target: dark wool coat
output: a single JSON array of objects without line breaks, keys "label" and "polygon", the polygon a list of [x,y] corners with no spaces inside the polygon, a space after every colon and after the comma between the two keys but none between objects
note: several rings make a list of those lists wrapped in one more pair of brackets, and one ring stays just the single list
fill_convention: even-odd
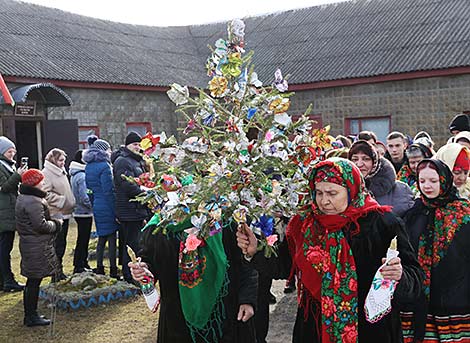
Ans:
[{"label": "dark wool coat", "polygon": [[399,216],[403,216],[405,212],[413,206],[414,202],[414,196],[412,191],[408,185],[400,181],[396,181],[396,174],[391,163],[386,158],[381,158],[379,169],[375,175],[365,179],[366,185],[367,188],[380,205],[388,205],[393,206],[393,212]]},{"label": "dark wool coat", "polygon": [[[359,343],[402,343],[401,323],[399,313],[402,306],[411,302],[420,294],[423,274],[410,243],[402,220],[390,212],[383,215],[373,212],[358,220],[360,227],[360,233],[352,237],[347,236],[355,260],[358,280],[358,289]],[[392,303],[392,311],[379,321],[373,324],[366,321],[364,311],[364,303],[375,273],[382,264],[381,259],[385,256],[393,236],[397,236],[399,256],[403,267],[403,275],[396,289]],[[293,341],[295,343],[311,343],[320,342],[316,329],[321,324],[315,322],[314,313],[319,313],[318,303],[314,303],[314,308],[307,314],[307,320],[304,320],[303,308],[299,308],[296,319]]]},{"label": "dark wool coat", "polygon": [[[186,326],[181,306],[178,283],[178,258],[180,241],[175,238],[168,238],[160,233],[154,236],[149,228],[144,235],[144,246],[142,254],[143,261],[149,265],[151,271],[159,281],[161,296],[160,313],[158,325],[158,343],[192,343],[188,328]],[[235,233],[226,228],[223,233],[223,242],[229,265],[229,287],[228,294],[224,299],[226,318],[223,325],[223,339],[218,343],[255,343],[255,336],[253,318],[244,324],[236,320],[240,304],[252,304],[256,309],[257,295],[257,272],[245,263],[236,242]]]},{"label": "dark wool coat", "polygon": [[145,163],[140,155],[135,154],[125,147],[122,147],[114,153],[112,157],[113,167],[113,171],[115,176],[114,180],[116,191],[116,212],[117,218],[121,221],[142,221],[148,217],[148,212],[145,206],[135,201],[129,201],[142,193],[140,186],[131,183],[123,179],[120,175],[124,175],[132,177],[138,177],[145,172]]},{"label": "dark wool coat", "polygon": [[384,156],[384,157],[384,158],[388,160],[392,165],[394,167],[395,173],[398,173],[399,171],[402,167],[408,160],[406,154],[407,153],[404,153],[404,157],[402,161],[397,163],[394,163],[392,160],[391,156],[387,150]]},{"label": "dark wool coat", "polygon": [[85,170],[85,175],[87,188],[93,192],[93,213],[98,236],[106,236],[118,231],[118,225],[115,214],[115,199],[112,170],[107,152],[97,149],[87,149],[83,154],[83,159],[87,164]]},{"label": "dark wool coat", "polygon": [[[456,234],[445,255],[436,267],[431,270],[431,297],[429,307],[429,312],[436,315],[461,314],[470,314],[470,222],[462,226]],[[410,237],[410,241],[417,253],[418,250],[419,238],[422,233],[429,229],[429,224],[434,222],[434,211],[430,211],[424,206],[421,199],[417,199],[414,207],[405,215],[406,226]],[[424,293],[417,297],[417,305],[424,303]],[[416,306],[410,309],[416,311]]]},{"label": "dark wool coat", "polygon": [[[13,231],[15,230],[15,206],[18,193],[18,186],[21,181],[21,177],[15,170],[14,162],[10,161],[2,155],[0,155],[0,159],[3,163],[0,162],[0,232]],[[2,164],[5,163],[11,166],[11,170]]]},{"label": "dark wool coat", "polygon": [[58,220],[50,218],[50,213],[45,199],[46,193],[34,187],[21,185],[20,190],[16,205],[16,215],[17,229],[19,236],[19,247],[21,255],[21,273],[24,277],[39,279],[53,274],[58,266],[58,262],[54,247],[55,234],[60,230],[61,224]]}]

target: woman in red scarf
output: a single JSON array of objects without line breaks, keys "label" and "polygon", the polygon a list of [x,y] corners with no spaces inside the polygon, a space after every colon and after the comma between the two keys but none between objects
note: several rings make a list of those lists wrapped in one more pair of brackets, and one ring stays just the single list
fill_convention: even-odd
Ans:
[{"label": "woman in red scarf", "polygon": [[[316,164],[310,178],[311,202],[308,208],[292,218],[287,229],[287,236],[291,252],[293,268],[298,280],[298,309],[293,338],[294,343],[319,342],[325,343],[334,342],[375,342],[401,342],[402,338],[399,314],[399,302],[409,302],[418,295],[421,288],[422,273],[407,237],[402,221],[392,214],[390,207],[379,205],[367,192],[359,169],[350,161],[340,158],[333,158]],[[383,277],[388,280],[395,280],[399,282],[394,295],[392,311],[375,323],[366,322],[364,311],[364,303],[376,271],[381,267],[391,241],[397,235],[400,257],[392,259],[382,270]],[[255,245],[250,233],[238,232],[238,244],[249,256]]]}]

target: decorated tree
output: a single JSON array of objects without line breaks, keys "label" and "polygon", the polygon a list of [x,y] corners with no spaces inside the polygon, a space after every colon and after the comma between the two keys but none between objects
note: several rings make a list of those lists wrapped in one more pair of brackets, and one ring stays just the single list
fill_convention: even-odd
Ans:
[{"label": "decorated tree", "polygon": [[288,83],[279,69],[275,73],[273,83],[265,87],[258,78],[251,61],[253,52],[245,53],[244,45],[244,23],[240,20],[234,20],[228,26],[228,40],[218,39],[206,64],[209,80],[207,90],[197,88],[197,96],[191,97],[187,87],[172,83],[168,96],[177,106],[177,111],[187,119],[187,125],[182,132],[189,137],[180,145],[174,137],[167,138],[165,134],[155,135],[148,133],[140,143],[153,167],[150,173],[134,181],[143,186],[147,192],[137,199],[148,205],[155,214],[147,226],[157,232],[161,231],[166,234],[168,226],[185,223],[183,253],[194,255],[207,239],[219,233],[232,222],[247,223],[259,237],[259,250],[263,249],[267,257],[273,253],[277,235],[273,234],[274,218],[281,215],[290,216],[299,205],[307,191],[307,176],[313,164],[321,158],[322,150],[330,146],[331,141],[327,128],[311,131],[312,125],[306,113],[294,122],[288,113],[293,93],[288,92]]}]

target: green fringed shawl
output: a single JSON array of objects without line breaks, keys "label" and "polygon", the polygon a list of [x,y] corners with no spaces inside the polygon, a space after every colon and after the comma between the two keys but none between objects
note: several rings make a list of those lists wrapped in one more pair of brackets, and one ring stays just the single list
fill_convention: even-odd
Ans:
[{"label": "green fringed shawl", "polygon": [[178,279],[181,304],[186,323],[194,343],[199,335],[207,343],[218,342],[222,335],[222,327],[225,316],[225,311],[223,299],[228,294],[228,269],[229,265],[223,244],[221,232],[207,238],[194,252],[184,252],[184,245],[187,234],[183,231],[193,226],[189,219],[177,225],[168,225],[166,229],[168,234],[172,233],[180,237],[180,243]]}]

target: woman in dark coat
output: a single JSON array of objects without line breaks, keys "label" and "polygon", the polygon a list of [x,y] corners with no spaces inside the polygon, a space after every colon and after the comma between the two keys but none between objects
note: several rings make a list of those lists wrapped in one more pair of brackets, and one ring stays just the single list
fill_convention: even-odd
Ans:
[{"label": "woman in dark coat", "polygon": [[21,180],[21,175],[29,168],[26,166],[22,166],[16,170],[16,163],[14,159],[16,152],[16,147],[14,143],[5,136],[0,136],[0,289],[6,292],[23,290],[24,286],[17,283],[11,269],[11,252],[13,248],[15,233],[15,206],[18,193],[18,186]]},{"label": "woman in dark coat", "polygon": [[16,207],[16,216],[17,230],[20,238],[19,245],[21,256],[21,274],[28,279],[26,285],[24,292],[24,324],[28,326],[34,326],[49,325],[50,321],[39,316],[37,312],[37,306],[40,283],[44,277],[52,275],[58,271],[58,261],[54,246],[54,242],[56,234],[60,229],[63,222],[59,219],[51,219],[47,203],[45,199],[47,193],[42,190],[44,186],[43,182],[44,176],[42,172],[36,169],[31,169],[22,174],[22,183],[20,187],[20,194],[17,200]]},{"label": "woman in dark coat", "polygon": [[94,271],[99,274],[105,274],[103,262],[105,245],[108,241],[110,268],[110,276],[117,279],[116,242],[116,233],[118,229],[118,225],[115,214],[115,197],[112,170],[110,162],[110,157],[111,151],[109,143],[104,140],[98,139],[94,141],[89,141],[90,148],[83,153],[83,161],[86,162],[85,172],[85,176],[87,188],[91,190],[93,194],[93,213],[96,229],[98,235],[97,256],[97,267]]},{"label": "woman in dark coat", "polygon": [[[288,225],[287,234],[293,263],[298,281],[298,310],[293,337],[294,343],[321,342],[399,343],[402,339],[399,312],[400,303],[412,301],[419,293],[422,279],[421,271],[410,244],[402,221],[390,212],[390,206],[380,206],[367,192],[359,169],[350,161],[340,158],[331,158],[316,165],[310,177],[310,187],[312,194],[312,201],[302,213],[293,217]],[[390,260],[381,270],[384,279],[399,281],[394,294],[391,312],[373,323],[366,321],[364,308],[365,300],[377,270],[382,266],[390,243],[397,236],[399,256]],[[252,243],[253,239],[238,232],[239,246],[247,253],[251,255],[256,248],[256,243]]]},{"label": "woman in dark coat", "polygon": [[453,184],[452,172],[444,162],[437,160],[424,159],[417,167],[418,185],[422,197],[417,200],[415,206],[406,214],[405,219],[411,242],[417,253],[418,260],[425,273],[424,288],[410,310],[403,314],[403,325],[405,342],[470,342],[470,205],[467,200],[461,199],[457,196],[457,190]]},{"label": "woman in dark coat", "polygon": [[413,206],[414,198],[412,191],[408,185],[400,181],[396,181],[396,174],[391,162],[382,157],[379,158],[377,151],[371,144],[363,140],[359,140],[352,145],[348,153],[348,159],[355,163],[364,178],[367,189],[379,204],[392,206],[392,212],[401,217],[407,210]]},{"label": "woman in dark coat", "polygon": [[[230,228],[226,228],[220,233],[208,238],[207,246],[212,245],[208,241],[212,239],[219,239],[224,252],[221,257],[217,254],[206,254],[202,264],[196,263],[195,271],[200,271],[202,277],[186,270],[181,263],[181,258],[185,258],[182,252],[184,248],[183,230],[192,226],[184,223],[166,228],[175,234],[162,235],[162,233],[152,234],[152,228],[147,228],[143,238],[142,265],[148,267],[160,285],[161,299],[157,342],[162,343],[236,343],[243,342],[252,343],[256,342],[252,317],[257,300],[257,272],[244,263],[242,254],[237,245],[234,231]],[[215,304],[212,308],[209,319],[202,330],[190,329],[191,325],[187,313],[198,310],[215,300]],[[226,276],[222,287],[208,288],[208,291],[200,296],[191,296],[190,292],[196,284],[189,285],[191,279],[212,284],[216,277],[215,272],[219,273],[226,268]],[[136,264],[129,263],[134,280],[141,281],[143,275],[140,267]],[[223,259],[226,263],[218,263],[219,267],[211,273],[207,272],[210,259],[219,261]],[[205,315],[208,313],[200,312]]]}]

